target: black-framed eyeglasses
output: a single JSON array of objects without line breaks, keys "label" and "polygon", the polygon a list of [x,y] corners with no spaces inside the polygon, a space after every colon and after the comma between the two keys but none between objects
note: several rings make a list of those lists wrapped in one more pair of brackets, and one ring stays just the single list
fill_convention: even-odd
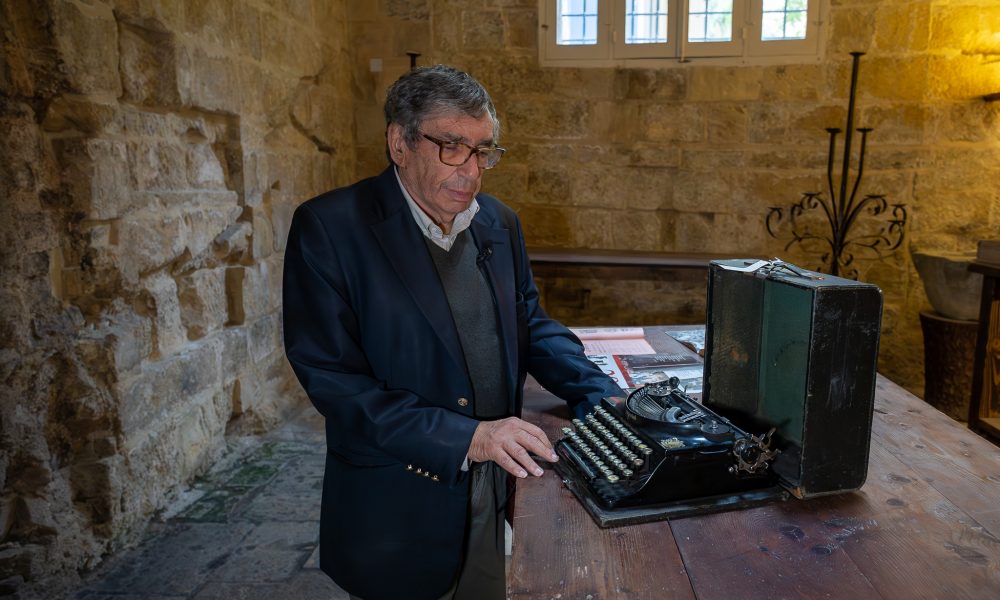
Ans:
[{"label": "black-framed eyeglasses", "polygon": [[461,142],[441,140],[421,132],[422,136],[439,147],[439,158],[442,163],[449,166],[463,166],[475,153],[478,167],[484,169],[491,169],[496,166],[507,149],[497,146],[472,146]]}]

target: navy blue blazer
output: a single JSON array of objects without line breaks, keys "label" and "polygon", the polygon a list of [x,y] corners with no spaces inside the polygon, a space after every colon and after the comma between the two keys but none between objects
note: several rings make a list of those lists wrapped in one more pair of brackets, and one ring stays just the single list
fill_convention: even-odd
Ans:
[{"label": "navy blue blazer", "polygon": [[[287,358],[312,402],[326,419],[327,455],[321,514],[321,568],[348,592],[366,598],[437,598],[449,588],[461,564],[468,498],[468,475],[460,470],[478,422],[473,417],[473,390],[448,302],[425,242],[390,167],[379,176],[322,195],[298,206],[291,225],[285,257],[283,299],[284,335]],[[568,329],[547,317],[538,302],[519,221],[513,211],[488,194],[477,195],[480,208],[470,229],[495,301],[504,351],[500,365],[508,379],[510,414],[519,414],[525,373],[529,372],[546,388],[575,406],[620,393],[619,388],[584,356],[580,342]]]}]

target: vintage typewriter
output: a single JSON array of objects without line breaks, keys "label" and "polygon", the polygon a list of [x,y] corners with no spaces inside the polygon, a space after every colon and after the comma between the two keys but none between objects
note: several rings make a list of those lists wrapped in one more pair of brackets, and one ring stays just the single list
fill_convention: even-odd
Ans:
[{"label": "vintage typewriter", "polygon": [[758,505],[797,496],[803,498],[858,489],[866,479],[881,308],[881,291],[875,286],[808,271],[776,260],[770,261],[737,260],[712,262],[709,271],[704,400],[699,403],[682,391],[676,378],[665,378],[632,391],[624,401],[606,399],[583,419],[575,419],[555,446],[561,460],[554,464],[558,473],[599,525],[606,527]]}]

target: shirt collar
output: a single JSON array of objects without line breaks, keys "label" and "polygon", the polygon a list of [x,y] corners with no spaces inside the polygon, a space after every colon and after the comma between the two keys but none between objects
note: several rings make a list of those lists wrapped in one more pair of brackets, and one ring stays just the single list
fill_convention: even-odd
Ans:
[{"label": "shirt collar", "polygon": [[450,250],[458,235],[470,227],[472,222],[480,207],[475,197],[469,207],[456,215],[451,228],[451,232],[447,234],[434,222],[412,198],[399,176],[398,168],[394,167],[394,173],[403,195],[406,200],[412,215],[425,237],[446,251]]}]

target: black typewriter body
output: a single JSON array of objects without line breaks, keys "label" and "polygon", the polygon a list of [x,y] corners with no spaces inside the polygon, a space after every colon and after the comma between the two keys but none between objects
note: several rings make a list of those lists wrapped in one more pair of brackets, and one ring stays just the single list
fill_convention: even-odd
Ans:
[{"label": "black typewriter body", "polygon": [[602,528],[760,505],[793,497],[802,499],[859,489],[867,475],[882,303],[881,292],[876,286],[804,270],[778,261],[731,260],[711,262],[709,270],[703,398],[699,403],[684,393],[673,378],[636,389],[622,402],[606,399],[582,420],[574,420],[554,446],[561,459],[554,465],[564,482]]},{"label": "black typewriter body", "polygon": [[573,419],[572,426],[563,428],[564,437],[554,445],[561,459],[554,466],[601,527],[695,514],[737,506],[748,506],[786,496],[769,464],[775,453],[769,446],[769,435],[756,436],[743,430],[724,417],[709,410],[675,387],[674,382],[667,381],[646,385],[631,394],[620,405],[607,398],[583,420]]}]

